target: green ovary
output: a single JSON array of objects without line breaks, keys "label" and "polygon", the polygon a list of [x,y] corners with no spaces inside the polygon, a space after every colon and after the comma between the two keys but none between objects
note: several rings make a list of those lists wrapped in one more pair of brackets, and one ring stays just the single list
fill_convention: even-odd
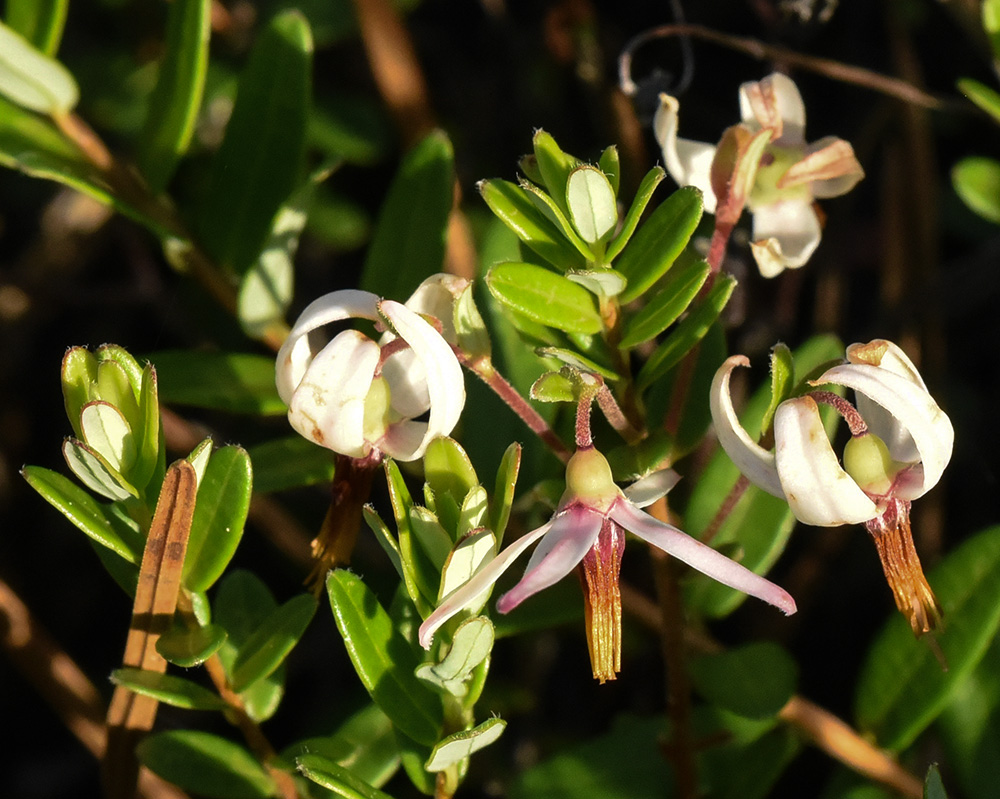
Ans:
[{"label": "green ovary", "polygon": [[789,169],[804,157],[800,149],[784,148],[772,145],[766,148],[761,164],[758,168],[754,184],[748,199],[748,205],[751,209],[793,199],[802,202],[811,202],[812,196],[808,183],[780,189],[777,184]]},{"label": "green ovary", "polygon": [[390,425],[396,420],[398,415],[393,412],[391,405],[391,391],[387,381],[382,377],[377,377],[373,381],[366,396],[363,425],[363,433],[365,441],[376,442],[383,438]]},{"label": "green ovary", "polygon": [[853,438],[847,442],[844,452],[844,469],[868,495],[883,496],[889,492],[897,475],[906,465],[893,460],[884,442],[875,434],[867,433]]},{"label": "green ovary", "polygon": [[566,471],[566,496],[571,496],[593,506],[612,502],[620,493],[614,481],[610,467],[606,459],[598,450],[592,448],[577,451],[568,461]]}]

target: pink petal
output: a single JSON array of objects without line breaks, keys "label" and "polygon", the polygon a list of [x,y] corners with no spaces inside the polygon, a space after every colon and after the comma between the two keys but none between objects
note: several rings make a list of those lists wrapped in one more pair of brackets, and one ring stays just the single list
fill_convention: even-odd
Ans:
[{"label": "pink petal", "polygon": [[774,143],[784,147],[804,145],[805,109],[801,96],[794,82],[784,74],[776,72],[758,82],[748,82],[741,85],[739,95],[742,122],[752,125],[775,130],[776,136]]},{"label": "pink petal", "polygon": [[595,543],[604,521],[603,514],[583,505],[574,505],[558,513],[554,519],[549,533],[532,555],[521,580],[497,601],[497,610],[502,613],[508,613],[529,597],[559,581],[577,566]]},{"label": "pink petal", "polygon": [[513,563],[515,559],[551,529],[555,519],[516,540],[485,565],[468,581],[445,597],[439,605],[420,626],[417,639],[423,648],[428,649],[438,628],[451,618],[466,608],[475,605],[481,605],[484,594],[490,591],[497,580]]},{"label": "pink petal", "polygon": [[782,402],[775,413],[774,429],[777,469],[786,498],[795,517],[806,524],[818,526],[833,526],[865,522],[879,514],[876,505],[844,470],[831,446],[814,400],[806,396]]},{"label": "pink petal", "polygon": [[710,408],[719,443],[736,466],[753,484],[779,498],[785,498],[776,468],[774,454],[764,449],[753,440],[742,426],[734,409],[730,393],[730,375],[737,366],[749,366],[749,360],[743,355],[734,355],[727,359],[715,374],[710,391]]},{"label": "pink petal", "polygon": [[808,183],[813,197],[828,198],[840,196],[851,190],[864,176],[864,172],[849,142],[830,135],[810,145],[806,149],[804,158],[792,166],[778,182],[778,188],[785,188]]},{"label": "pink petal", "polygon": [[681,531],[671,525],[664,523],[641,511],[624,499],[618,501],[612,508],[610,515],[613,520],[640,538],[721,583],[771,604],[789,615],[796,612],[796,605],[793,598],[783,589]]}]

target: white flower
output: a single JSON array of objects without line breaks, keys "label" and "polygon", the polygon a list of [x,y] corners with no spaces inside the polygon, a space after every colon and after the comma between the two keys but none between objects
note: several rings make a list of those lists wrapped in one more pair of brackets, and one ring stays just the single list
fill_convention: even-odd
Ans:
[{"label": "white flower", "polygon": [[523,552],[538,542],[521,580],[497,601],[498,612],[507,614],[527,598],[552,585],[580,566],[587,588],[585,592],[588,633],[594,676],[602,682],[613,678],[619,669],[621,611],[618,576],[627,531],[722,583],[759,598],[790,614],[796,611],[794,600],[786,591],[673,526],[658,520],[638,509],[663,495],[676,481],[676,475],[668,470],[653,474],[623,492],[614,484],[608,462],[596,448],[579,449],[567,463],[566,490],[552,520],[514,542],[486,564],[467,582],[449,594],[419,628],[419,642],[427,649],[437,628],[466,608],[479,607],[497,580]]},{"label": "white flower", "polygon": [[[809,145],[805,139],[805,108],[793,80],[780,73],[774,73],[761,81],[742,84],[739,91],[741,127],[754,136],[764,130],[771,134],[752,176],[752,185],[746,198],[746,205],[753,214],[753,253],[763,276],[774,277],[786,268],[797,268],[806,263],[821,239],[821,222],[813,206],[813,199],[839,196],[850,190],[864,175],[849,143],[835,137],[825,137]],[[662,149],[667,169],[678,184],[695,186],[704,193],[704,210],[715,214],[717,201],[712,172],[717,150],[716,145],[677,138],[679,102],[664,94],[654,120],[654,134]]]},{"label": "white flower", "polygon": [[[277,356],[276,381],[279,394],[289,407],[288,420],[301,435],[350,458],[364,458],[376,453],[404,461],[419,459],[432,439],[451,433],[464,408],[465,392],[461,367],[449,344],[431,324],[405,305],[361,290],[341,290],[318,298],[303,311]],[[320,347],[313,344],[314,331],[328,324],[355,318],[369,319],[391,328],[377,343],[356,330],[344,330]]]},{"label": "white flower", "polygon": [[[863,522],[875,540],[897,602],[918,634],[931,629],[939,612],[916,557],[909,528],[909,504],[937,484],[951,456],[954,438],[952,423],[931,396],[914,365],[899,347],[885,339],[847,347],[847,363],[829,369],[811,385],[834,384],[855,390],[857,408],[828,392],[816,392],[781,402],[774,415],[774,453],[756,444],[740,424],[730,398],[729,378],[735,367],[749,365],[745,356],[731,356],[716,373],[711,390],[711,410],[720,443],[744,475],[759,488],[786,500],[798,520],[821,527]],[[850,424],[852,438],[845,449],[843,467],[828,440],[816,400],[835,406]]]}]

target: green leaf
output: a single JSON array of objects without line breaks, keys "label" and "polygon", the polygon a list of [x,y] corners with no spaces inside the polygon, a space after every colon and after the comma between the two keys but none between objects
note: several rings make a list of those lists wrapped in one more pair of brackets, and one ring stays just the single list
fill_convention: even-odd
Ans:
[{"label": "green leaf", "polygon": [[719,275],[715,284],[704,298],[676,328],[665,341],[660,344],[640,370],[636,383],[642,391],[664,375],[675,365],[680,362],[705,335],[724,309],[737,283],[736,279],[730,275]]},{"label": "green leaf", "polygon": [[65,353],[61,366],[61,383],[66,413],[75,433],[78,438],[82,437],[80,426],[80,412],[85,404],[95,398],[92,394],[97,383],[99,366],[96,357],[84,347],[73,347]]},{"label": "green leaf", "polygon": [[254,47],[241,79],[236,102],[221,145],[213,160],[208,192],[204,199],[199,217],[205,246],[215,259],[241,275],[256,261],[271,230],[274,217],[298,184],[304,154],[306,124],[310,103],[310,80],[313,44],[308,24],[301,12],[292,10],[278,13],[264,30]]},{"label": "green leaf", "polygon": [[576,230],[584,240],[590,244],[596,244],[613,233],[618,221],[617,203],[614,190],[605,174],[599,169],[589,165],[581,165],[570,172],[566,188],[566,202],[571,220]]},{"label": "green leaf", "polygon": [[437,741],[442,721],[441,701],[413,675],[418,663],[409,643],[393,628],[391,620],[371,591],[357,576],[342,570],[330,572],[327,581],[327,588],[333,614],[356,671],[372,698],[402,732],[419,743],[430,746]]},{"label": "green leaf", "polygon": [[[240,650],[270,614],[277,608],[277,604],[266,585],[252,573],[240,569],[226,575],[219,585],[213,606],[213,615],[216,623],[227,631],[228,636],[218,653],[227,674],[231,678],[234,662]],[[259,681],[240,695],[252,719],[261,721],[271,716],[277,708],[283,693],[283,667],[280,667],[267,678]]]},{"label": "green leaf", "polygon": [[620,231],[609,244],[605,254],[605,262],[610,263],[619,255],[632,236],[655,190],[665,177],[666,173],[661,167],[656,166],[645,175],[639,187],[635,197],[622,223]]},{"label": "green leaf", "polygon": [[[398,466],[392,459],[386,459],[383,464],[397,530],[398,544],[405,587],[411,599],[421,611],[429,613],[432,607],[433,597],[420,578],[428,574],[431,570],[421,550],[414,551],[412,530],[410,524],[410,511],[413,506],[413,501]],[[422,557],[424,564],[419,571],[414,561],[415,556]]]},{"label": "green leaf", "polygon": [[873,735],[879,746],[896,752],[906,748],[940,713],[963,681],[984,655],[1000,624],[1000,527],[992,527],[967,540],[945,558],[927,578],[943,608],[946,627],[938,642],[950,669],[943,671],[930,646],[915,638],[902,616],[895,613],[871,647],[859,680],[855,703],[859,727]]},{"label": "green leaf", "polygon": [[[321,97],[309,117],[307,129],[308,140],[311,146],[331,157],[342,159],[350,163],[369,166],[378,162],[390,148],[393,134],[384,112],[373,97],[363,94],[355,96],[335,95],[328,92]],[[347,14],[353,18],[353,9],[347,9]]]},{"label": "green leaf", "polygon": [[626,279],[619,272],[607,267],[603,267],[599,269],[587,270],[569,270],[566,274],[568,279],[583,286],[596,296],[600,298],[607,298],[619,296],[627,285]]},{"label": "green leaf", "polygon": [[47,55],[54,56],[58,50],[65,24],[69,0],[6,0],[5,23],[21,35],[36,48]]},{"label": "green leaf", "polygon": [[450,649],[442,661],[424,663],[416,669],[415,674],[418,678],[453,696],[460,697],[465,695],[467,691],[466,683],[472,675],[474,670],[490,656],[494,642],[494,627],[486,616],[475,616],[462,622],[455,631]]},{"label": "green leaf", "polygon": [[21,473],[31,487],[79,529],[96,542],[112,551],[132,564],[138,565],[141,559],[144,541],[137,529],[133,536],[127,527],[117,526],[112,523],[101,504],[94,500],[89,494],[63,475],[39,466],[25,466]]},{"label": "green leaf", "polygon": [[928,769],[925,780],[924,786],[923,799],[947,799],[947,795],[943,783],[937,764],[931,764]]},{"label": "green leaf", "polygon": [[334,462],[333,453],[298,435],[294,435],[262,443],[249,448],[248,452],[253,468],[253,488],[256,493],[266,494],[297,487],[330,483],[334,475]]},{"label": "green leaf", "polygon": [[623,349],[629,349],[654,338],[675,322],[694,300],[707,279],[710,269],[706,261],[692,261],[671,272],[660,291],[639,311],[635,315],[628,318],[623,328],[622,340],[619,346]]},{"label": "green leaf", "polygon": [[980,82],[969,78],[964,78],[957,81],[957,88],[972,102],[992,117],[996,122],[1000,122],[1000,93]]},{"label": "green leaf", "polygon": [[202,627],[188,628],[176,626],[160,636],[156,643],[156,648],[160,655],[169,662],[184,668],[190,668],[201,664],[221,648],[227,637],[226,631],[219,625],[210,624]]},{"label": "green leaf", "polygon": [[437,499],[446,494],[452,497],[456,505],[460,505],[469,491],[479,485],[479,479],[467,454],[458,442],[448,437],[440,437],[429,443],[424,456],[424,469],[425,479]]},{"label": "green leaf", "polygon": [[236,446],[226,446],[212,453],[204,474],[199,481],[197,500],[188,543],[182,579],[185,587],[192,591],[206,591],[221,575],[232,558],[241,539],[249,508],[252,486],[252,472],[250,459],[245,450]]},{"label": "green leaf", "polygon": [[508,446],[501,460],[496,477],[494,492],[490,500],[489,513],[489,526],[495,536],[498,548],[502,540],[509,518],[514,499],[516,484],[521,462],[521,445],[515,442]]},{"label": "green leaf", "polygon": [[984,157],[968,157],[959,161],[952,169],[951,176],[953,187],[964,203],[977,214],[994,223],[1000,224],[1000,163],[993,159]]},{"label": "green leaf", "polygon": [[335,795],[349,799],[392,799],[389,795],[375,788],[356,776],[352,772],[326,757],[314,754],[307,754],[296,758],[296,764],[300,772],[310,780],[332,791]]},{"label": "green leaf", "polygon": [[432,577],[440,571],[452,547],[452,540],[433,512],[427,508],[415,505],[410,511],[410,528],[413,532],[413,536],[420,545],[423,552],[431,562],[433,569],[427,577]]},{"label": "green leaf", "polygon": [[623,305],[641,296],[661,277],[668,271],[687,244],[701,219],[702,211],[702,196],[700,191],[691,187],[684,187],[675,192],[658,206],[632,238],[615,262],[615,268],[627,278],[629,284],[619,299]]},{"label": "green leaf", "polygon": [[443,269],[448,222],[453,204],[454,184],[454,155],[451,142],[443,131],[437,130],[429,134],[406,155],[383,202],[362,273],[361,288],[385,297],[405,300],[425,278]]},{"label": "green leaf", "polygon": [[[796,522],[785,501],[772,496],[751,485],[746,490],[712,540],[712,546],[717,548],[727,545],[738,547],[736,559],[746,567],[759,574],[766,573],[780,555]],[[693,491],[685,513],[683,530],[699,539],[715,518],[741,475],[723,450],[719,449],[713,456]],[[686,588],[685,605],[710,617],[720,617],[732,612],[746,599],[746,595],[699,574],[692,574]],[[810,339],[794,352],[795,373],[806,375],[820,364],[842,355],[843,347],[834,336],[817,336]],[[750,436],[756,440],[761,432],[760,424],[770,399],[770,384],[756,390],[739,418]],[[821,412],[829,432],[835,427],[839,418],[824,408]]]},{"label": "green leaf", "polygon": [[155,353],[149,356],[157,370],[160,401],[169,404],[179,404],[254,415],[283,415],[288,411],[277,392],[274,382],[274,361],[271,357],[237,353],[199,352],[175,350]]},{"label": "green leaf", "polygon": [[153,478],[164,454],[160,424],[160,411],[158,399],[157,376],[153,364],[147,364],[142,373],[138,405],[139,424],[133,427],[133,434],[138,438],[138,454],[131,476],[139,487],[155,488]]},{"label": "green leaf", "polygon": [[137,752],[142,763],[159,776],[187,791],[213,799],[271,799],[277,789],[268,773],[245,748],[220,737],[205,732],[189,730],[175,730],[151,735],[138,745]]},{"label": "green leaf", "polygon": [[196,123],[207,71],[212,0],[175,0],[170,5],[164,46],[165,54],[159,66],[157,83],[151,95],[143,133],[139,139],[138,164],[153,192],[158,194],[166,187],[175,170],[177,164],[188,148]]},{"label": "green leaf", "polygon": [[430,772],[444,771],[494,742],[501,736],[506,726],[506,721],[494,717],[471,729],[449,735],[434,746],[432,753],[425,765],[426,770]]},{"label": "green leaf", "polygon": [[282,751],[282,758],[292,761],[305,755],[318,755],[344,768],[349,768],[352,775],[375,787],[382,787],[399,768],[400,760],[391,722],[378,706],[372,703],[350,717],[331,736],[307,738]]},{"label": "green leaf", "polygon": [[486,282],[493,296],[504,305],[536,322],[568,332],[591,334],[601,332],[603,324],[591,293],[564,277],[542,267],[526,263],[505,263],[494,266],[487,275]]},{"label": "green leaf", "polygon": [[317,608],[317,600],[312,595],[302,594],[287,601],[264,618],[250,637],[241,646],[232,666],[231,686],[239,693],[252,684],[270,675],[285,659],[303,635]]},{"label": "green leaf", "polygon": [[771,390],[769,404],[762,421],[762,430],[770,428],[774,414],[778,406],[791,395],[796,383],[794,360],[791,352],[787,345],[780,342],[772,348],[771,357]]},{"label": "green leaf", "polygon": [[16,104],[29,110],[48,115],[64,115],[73,109],[79,100],[79,89],[71,73],[58,61],[38,49],[22,35],[5,24],[0,23],[0,93]]},{"label": "green leaf", "polygon": [[[536,348],[535,352],[539,357],[554,359],[581,372],[587,372],[599,375],[609,381],[616,381],[620,379],[620,375],[591,359],[572,350],[559,347],[544,346]],[[549,380],[548,375],[557,373],[545,373],[531,388],[531,397],[544,402],[563,401],[574,401],[578,398],[575,393],[569,398],[565,398],[560,390],[558,397],[544,398],[536,392],[543,390],[539,384],[542,380]],[[563,377],[569,386],[574,386],[573,382],[567,378]],[[554,382],[547,388],[556,388]]]},{"label": "green leaf", "polygon": [[528,190],[505,180],[494,179],[481,181],[477,186],[482,197],[494,214],[532,250],[546,261],[563,270],[570,268],[583,268],[586,264],[586,258],[566,237],[559,228],[536,204]]},{"label": "green leaf", "polygon": [[760,642],[724,652],[695,658],[691,663],[691,678],[699,693],[715,705],[744,717],[755,719],[764,719],[775,716],[796,691],[798,671],[794,661],[786,651],[776,644]]},{"label": "green leaf", "polygon": [[611,185],[613,191],[616,196],[619,190],[621,168],[619,155],[617,146],[611,145],[606,148],[602,153],[599,159],[598,164],[600,170],[604,173]]},{"label": "green leaf", "polygon": [[98,452],[84,443],[72,438],[66,438],[63,444],[63,454],[69,467],[87,488],[111,500],[121,501],[138,496],[137,490]]},{"label": "green leaf", "polygon": [[594,799],[664,799],[665,787],[673,784],[669,763],[663,756],[661,747],[665,724],[662,718],[641,718],[624,714],[616,718],[610,731],[583,744],[563,748],[560,753],[541,762],[518,775],[508,790],[509,799]]},{"label": "green leaf", "polygon": [[134,668],[123,668],[112,671],[111,680],[114,684],[126,687],[139,694],[156,698],[160,701],[176,707],[199,710],[220,710],[227,707],[226,702],[207,688],[183,678],[152,671],[147,671]]},{"label": "green leaf", "polygon": [[544,130],[539,129],[535,133],[532,141],[535,160],[545,186],[549,194],[559,207],[564,215],[569,216],[569,210],[566,202],[568,178],[570,174],[580,163],[577,159],[561,150],[553,137]]}]

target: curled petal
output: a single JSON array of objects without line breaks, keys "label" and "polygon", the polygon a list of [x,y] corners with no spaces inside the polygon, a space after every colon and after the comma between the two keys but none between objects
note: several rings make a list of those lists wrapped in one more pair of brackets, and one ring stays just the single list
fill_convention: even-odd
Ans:
[{"label": "curled petal", "polygon": [[574,505],[558,513],[548,534],[532,555],[521,580],[497,601],[497,610],[502,613],[508,613],[529,597],[561,580],[581,562],[585,554],[594,546],[604,521],[604,515],[583,505]]},{"label": "curled petal", "polygon": [[423,437],[415,449],[390,454],[400,460],[413,460],[421,457],[427,445],[433,438],[448,435],[458,422],[465,402],[465,388],[461,367],[450,346],[434,328],[421,317],[398,302],[386,300],[379,303],[378,310],[390,323],[398,335],[406,341],[422,366],[429,399],[429,416]]},{"label": "curled petal", "polygon": [[817,379],[817,383],[832,383],[850,388],[867,397],[891,415],[911,437],[920,459],[923,479],[909,481],[904,489],[895,493],[900,499],[914,499],[925,493],[937,483],[950,459],[954,442],[954,431],[950,420],[926,390],[909,379],[887,369],[867,364],[846,364],[830,369]]},{"label": "curled petal", "polygon": [[776,411],[774,426],[775,432],[777,469],[788,503],[796,518],[805,523],[817,526],[834,526],[868,521],[878,515],[878,507],[842,468],[830,444],[815,401],[810,396],[783,401]]},{"label": "curled petal", "polygon": [[637,509],[626,500],[619,500],[612,508],[610,515],[613,520],[640,538],[719,582],[769,603],[778,608],[788,615],[796,612],[796,605],[793,598],[783,589],[669,524],[664,523]]},{"label": "curled petal", "polygon": [[379,349],[376,343],[357,331],[349,330],[340,333],[310,362],[306,371],[291,397],[288,415],[289,422],[297,432],[323,446],[350,457],[359,458],[368,454],[369,448],[364,439],[365,402],[379,359]]},{"label": "curled petal", "polygon": [[798,268],[805,264],[818,246],[821,238],[820,222],[810,202],[794,199],[766,205],[753,209],[753,237],[752,252],[763,277],[774,277],[786,268]]},{"label": "curled petal", "polygon": [[484,595],[491,590],[497,580],[523,552],[546,534],[555,522],[550,521],[512,543],[495,557],[479,569],[473,577],[446,596],[439,605],[420,626],[417,639],[423,648],[429,648],[436,630],[448,620],[463,610],[469,607],[482,605]]},{"label": "curled petal", "polygon": [[736,355],[727,359],[715,374],[710,391],[710,408],[719,442],[738,469],[755,485],[773,495],[783,499],[784,495],[775,464],[774,454],[760,447],[749,435],[740,423],[732,403],[729,386],[731,373],[736,366],[750,366],[746,356]]},{"label": "curled petal", "polygon": [[308,333],[326,324],[355,317],[377,320],[378,297],[370,292],[352,289],[333,292],[322,296],[311,303],[302,312],[279,351],[276,360],[276,384],[279,395],[286,404],[290,404],[292,395],[305,373],[314,354],[308,339]]},{"label": "curled petal", "polygon": [[661,93],[659,107],[654,117],[653,128],[655,137],[661,148],[667,170],[679,186],[691,185],[701,190],[703,194],[703,208],[706,213],[715,213],[716,199],[711,186],[711,166],[715,156],[716,147],[710,144],[677,138],[679,104],[676,98]]},{"label": "curled petal", "polygon": [[854,153],[852,146],[847,141],[831,136],[822,139],[808,146],[805,152],[805,157],[787,170],[777,184],[778,188],[786,188],[809,183],[813,196],[820,198],[837,197],[850,191],[864,176],[864,172]]},{"label": "curled petal", "polygon": [[628,501],[640,508],[646,507],[667,494],[677,483],[681,476],[671,469],[662,469],[643,477],[630,485],[623,492]]},{"label": "curled petal", "polygon": [[[912,438],[902,424],[885,409],[863,394],[856,396],[856,406],[871,431],[886,444],[893,459],[902,463],[914,463],[921,459]],[[902,349],[888,340],[876,339],[866,344],[856,343],[849,346],[846,351],[848,362],[856,364],[868,364],[879,367],[905,378],[926,392],[927,388],[916,367]]]},{"label": "curled petal", "polygon": [[457,344],[457,337],[454,326],[454,316],[453,312],[455,300],[470,283],[467,279],[445,273],[438,273],[424,280],[405,303],[406,307],[421,315],[435,317],[441,324],[442,334],[449,343]]},{"label": "curled petal", "polygon": [[402,348],[383,360],[381,372],[392,388],[391,403],[393,410],[406,418],[416,418],[427,412],[431,404],[426,373],[422,361],[411,348]]},{"label": "curled petal", "polygon": [[805,129],[805,108],[800,94],[794,82],[784,74],[776,72],[758,82],[748,82],[741,85],[739,95],[742,122],[775,130],[775,143],[785,147],[803,145]]}]

